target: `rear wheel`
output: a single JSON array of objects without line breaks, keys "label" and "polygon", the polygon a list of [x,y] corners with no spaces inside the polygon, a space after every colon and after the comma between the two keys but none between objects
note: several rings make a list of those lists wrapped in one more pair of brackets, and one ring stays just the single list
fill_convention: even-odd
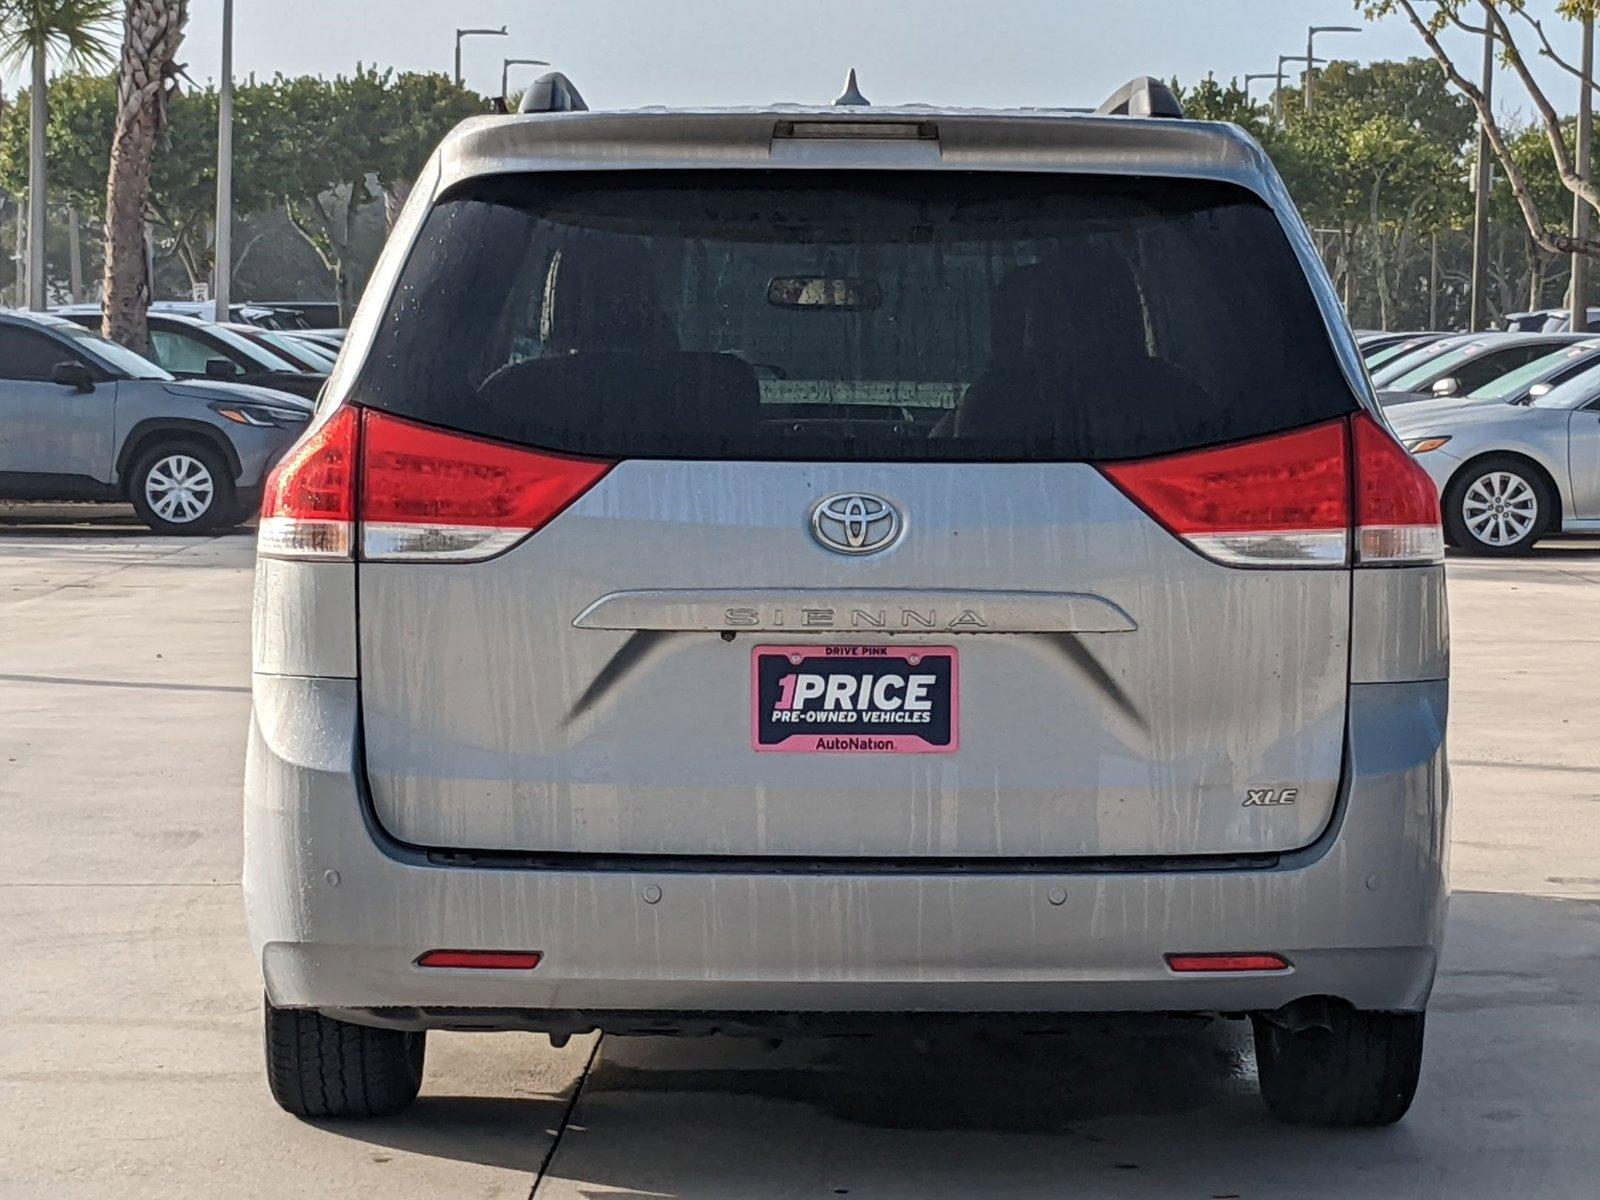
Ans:
[{"label": "rear wheel", "polygon": [[404,1109],[417,1096],[424,1071],[425,1034],[367,1027],[333,1019],[312,1011],[277,1008],[264,999],[265,1051],[268,1082],[275,1101],[285,1110],[299,1117],[356,1118],[389,1115]]},{"label": "rear wheel", "polygon": [[128,495],[140,518],[155,532],[169,534],[203,533],[237,524],[242,515],[231,476],[221,454],[212,448],[192,441],[159,444],[141,453],[134,462],[128,478]]},{"label": "rear wheel", "polygon": [[1257,1065],[1261,1094],[1269,1110],[1280,1119],[1293,1124],[1354,1127],[1387,1125],[1400,1119],[1409,1108],[1418,1083],[1423,1049],[1424,1013],[1371,1012],[1339,1007],[1327,1010],[1327,1024],[1292,1030],[1261,1014],[1253,1018]]},{"label": "rear wheel", "polygon": [[1542,536],[1554,516],[1554,500],[1543,477],[1525,461],[1511,456],[1497,456],[1475,463],[1449,484],[1443,499],[1443,516],[1446,533],[1451,543],[1469,552],[1484,555],[1511,555],[1527,550]]}]

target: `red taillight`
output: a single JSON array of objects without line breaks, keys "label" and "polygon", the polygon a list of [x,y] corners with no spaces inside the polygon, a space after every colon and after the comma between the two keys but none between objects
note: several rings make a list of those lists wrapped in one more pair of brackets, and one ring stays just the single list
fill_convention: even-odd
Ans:
[{"label": "red taillight", "polygon": [[1358,531],[1356,550],[1357,563],[1376,564],[1441,563],[1444,549],[1439,497],[1432,479],[1398,441],[1369,414],[1363,411],[1351,419],[1355,466],[1355,500]]},{"label": "red taillight", "polygon": [[297,558],[348,558],[352,554],[360,414],[352,408],[340,408],[291,450],[268,477],[263,495],[257,551],[266,556]]},{"label": "red taillight", "polygon": [[1104,473],[1157,521],[1205,556],[1226,564],[1254,566],[1340,566],[1347,562],[1350,520],[1347,424],[1342,419],[1241,444],[1101,467]]},{"label": "red taillight", "polygon": [[365,413],[360,498],[362,557],[369,560],[478,560],[496,555],[545,525],[597,482],[614,464],[535,451],[448,432],[370,411]]},{"label": "red taillight", "polygon": [[439,949],[426,952],[418,957],[415,965],[428,968],[461,969],[526,970],[538,967],[542,957],[540,952],[503,951],[499,950],[449,950]]},{"label": "red taillight", "polygon": [[259,548],[264,555],[295,558],[350,557],[358,545],[362,559],[378,561],[476,561],[497,555],[545,525],[592,486],[612,467],[613,463],[550,454],[440,430],[373,411],[344,407],[287,456],[268,482]]},{"label": "red taillight", "polygon": [[1437,496],[1430,478],[1376,419],[1364,411],[1349,418],[1239,444],[1102,467],[1103,473],[1162,525],[1206,557],[1228,565],[1259,567],[1300,567],[1429,563],[1443,561],[1443,542]]},{"label": "red taillight", "polygon": [[1290,964],[1279,954],[1251,952],[1247,953],[1216,953],[1170,954],[1166,956],[1167,965],[1173,972],[1186,973],[1270,971],[1286,971]]}]

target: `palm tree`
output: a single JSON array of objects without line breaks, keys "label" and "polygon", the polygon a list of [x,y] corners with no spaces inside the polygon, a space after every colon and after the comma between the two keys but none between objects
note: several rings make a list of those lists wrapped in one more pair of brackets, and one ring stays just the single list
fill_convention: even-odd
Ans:
[{"label": "palm tree", "polygon": [[166,120],[166,100],[179,66],[174,61],[188,16],[187,0],[125,0],[118,86],[118,103],[107,184],[103,322],[104,335],[142,353],[148,346],[146,315],[150,296],[144,235],[145,215],[153,155]]},{"label": "palm tree", "polygon": [[27,297],[29,308],[40,311],[46,306],[45,274],[47,79],[48,59],[53,56],[68,67],[91,68],[109,65],[108,38],[117,0],[0,0],[0,62],[11,67],[31,58],[29,197],[28,202]]}]

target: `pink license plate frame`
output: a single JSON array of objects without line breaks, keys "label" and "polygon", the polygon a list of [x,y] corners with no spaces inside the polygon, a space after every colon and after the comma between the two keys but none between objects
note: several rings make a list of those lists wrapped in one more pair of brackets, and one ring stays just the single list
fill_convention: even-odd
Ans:
[{"label": "pink license plate frame", "polygon": [[[959,654],[954,646],[812,645],[756,645],[751,652],[751,746],[757,753],[861,754],[952,754],[960,748],[960,689]],[[913,668],[926,664],[935,676],[947,675],[948,740],[938,740],[945,729],[938,727],[934,740],[884,719],[883,725],[862,714],[881,711],[875,704],[857,712],[859,728],[798,727],[794,733],[775,741],[773,729],[764,730],[764,704],[771,704],[775,711],[784,711],[781,681],[774,692],[771,679],[764,699],[762,662],[781,657],[789,667],[798,669],[815,662],[828,674],[848,672],[827,672],[827,663],[849,663],[858,672],[873,661],[895,663],[888,675],[911,677]]]}]

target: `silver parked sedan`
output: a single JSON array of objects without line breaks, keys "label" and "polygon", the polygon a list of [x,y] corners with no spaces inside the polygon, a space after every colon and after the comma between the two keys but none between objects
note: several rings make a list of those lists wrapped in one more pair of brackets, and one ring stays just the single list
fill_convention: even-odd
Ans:
[{"label": "silver parked sedan", "polygon": [[1423,402],[1390,410],[1391,425],[1440,488],[1445,533],[1454,545],[1480,554],[1513,554],[1527,549],[1546,533],[1600,531],[1600,366],[1593,367],[1553,389],[1536,391],[1521,403],[1452,400]]}]

